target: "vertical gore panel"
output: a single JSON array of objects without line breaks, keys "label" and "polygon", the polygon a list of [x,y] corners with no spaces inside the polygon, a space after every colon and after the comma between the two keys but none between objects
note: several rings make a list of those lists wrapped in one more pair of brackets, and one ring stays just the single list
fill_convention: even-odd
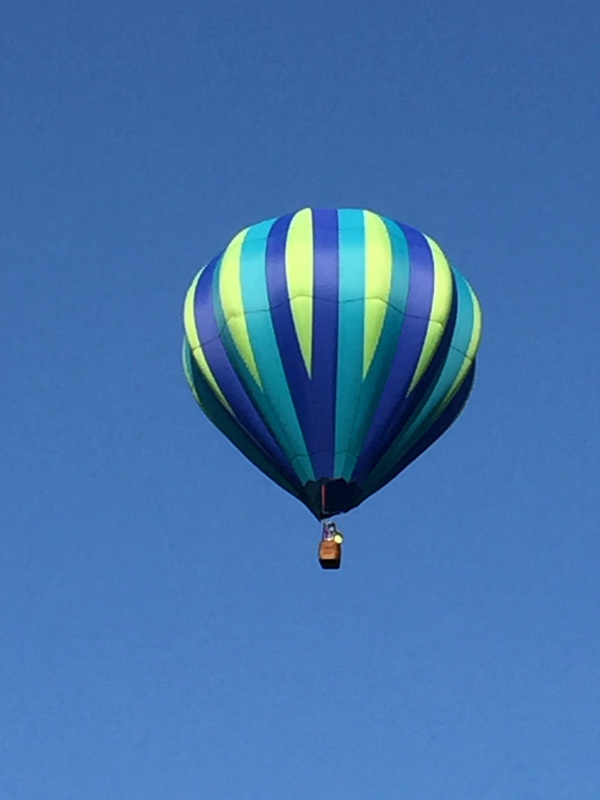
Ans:
[{"label": "vertical gore panel", "polygon": [[312,377],[313,387],[308,442],[316,478],[333,476],[334,467],[338,332],[338,294],[339,272],[338,231],[337,210],[313,210],[314,264],[313,366]]}]

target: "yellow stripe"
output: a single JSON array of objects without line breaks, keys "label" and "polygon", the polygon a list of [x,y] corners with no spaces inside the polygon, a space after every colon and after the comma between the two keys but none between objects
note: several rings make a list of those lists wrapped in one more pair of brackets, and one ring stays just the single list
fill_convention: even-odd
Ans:
[{"label": "yellow stripe", "polygon": [[450,314],[452,303],[453,286],[450,267],[444,253],[434,240],[425,235],[432,254],[434,271],[433,299],[430,317],[424,342],[420,357],[409,389],[409,393],[413,391],[429,365],[441,341]]},{"label": "yellow stripe", "polygon": [[[233,411],[221,391],[209,367],[200,342],[197,330],[194,313],[194,301],[196,289],[199,279],[204,269],[204,266],[198,273],[194,279],[186,295],[184,306],[184,326],[187,339],[194,358],[204,378],[207,382],[215,395],[224,407],[233,415]],[[195,398],[200,402],[198,397]]]},{"label": "yellow stripe", "polygon": [[233,341],[243,361],[258,385],[262,390],[262,385],[256,364],[248,331],[243,303],[240,268],[241,268],[241,248],[248,229],[245,229],[235,236],[224,252],[219,268],[219,292],[220,300],[227,326]]},{"label": "yellow stripe", "polygon": [[207,382],[217,398],[221,403],[229,412],[233,416],[235,416],[232,409],[226,399],[219,387],[212,373],[208,364],[202,348],[200,346],[192,350],[192,353],[197,364],[204,378]]},{"label": "yellow stripe", "polygon": [[439,323],[444,327],[449,317],[452,303],[453,284],[450,266],[445,255],[437,243],[431,238],[426,236],[429,245],[432,253],[434,265],[434,292],[431,313],[431,319]]},{"label": "yellow stripe", "polygon": [[193,350],[200,345],[199,338],[196,326],[194,314],[194,301],[197,285],[200,277],[205,267],[203,267],[197,274],[193,280],[187,292],[184,303],[184,326],[187,339],[191,349]]},{"label": "yellow stripe", "polygon": [[201,400],[193,383],[190,375],[186,371],[186,376],[189,387],[198,405],[201,407],[203,411],[206,411],[205,407]]},{"label": "yellow stripe", "polygon": [[363,353],[363,379],[365,378],[373,360],[381,334],[389,302],[392,278],[392,248],[388,232],[384,222],[379,216],[369,211],[364,211],[365,241],[365,307]]},{"label": "yellow stripe", "polygon": [[467,356],[473,360],[475,356],[480,342],[482,330],[482,317],[481,308],[477,297],[469,284],[467,284],[473,304],[473,329],[471,338],[467,352]]},{"label": "yellow stripe", "polygon": [[185,357],[186,351],[185,345],[187,345],[187,338],[184,343],[184,348],[182,348],[182,358],[184,373],[189,387],[197,403],[198,403],[204,411],[204,407],[200,399],[193,381],[192,373],[189,367],[187,358]]},{"label": "yellow stripe", "polygon": [[442,404],[441,410],[443,411],[457,392],[463,382],[476,354],[480,342],[481,334],[482,321],[480,304],[470,285],[467,283],[468,288],[473,306],[473,323],[471,336],[463,364],[458,374]]},{"label": "yellow stripe", "polygon": [[290,224],[287,237],[285,258],[287,287],[295,329],[306,368],[310,377],[312,373],[312,338],[313,316],[314,266],[312,215],[310,208],[306,208],[296,213]]}]

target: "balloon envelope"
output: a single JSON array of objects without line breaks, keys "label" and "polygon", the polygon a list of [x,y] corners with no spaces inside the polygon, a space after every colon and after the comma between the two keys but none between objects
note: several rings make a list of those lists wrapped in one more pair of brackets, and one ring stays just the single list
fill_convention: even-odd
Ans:
[{"label": "balloon envelope", "polygon": [[472,386],[482,320],[477,297],[463,276],[449,264],[438,244],[415,229],[364,209],[305,209],[247,227],[196,275],[185,299],[183,365],[192,393],[208,417],[257,467],[302,502],[320,519],[352,509],[395,477],[449,428],[464,406]]}]

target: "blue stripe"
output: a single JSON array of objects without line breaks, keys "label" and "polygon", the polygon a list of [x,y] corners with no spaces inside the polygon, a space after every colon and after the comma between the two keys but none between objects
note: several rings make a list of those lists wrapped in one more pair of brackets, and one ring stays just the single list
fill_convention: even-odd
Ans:
[{"label": "blue stripe", "polygon": [[[465,353],[471,338],[473,318],[472,300],[464,279],[453,270],[453,299],[451,313],[439,347],[425,374],[406,403],[395,430],[390,436],[390,446],[366,481],[369,486],[373,483],[380,484],[381,476],[393,471],[395,475],[399,470],[398,464],[409,464],[416,456],[410,453],[421,452],[420,442],[429,436],[429,429],[440,427],[439,418],[447,418],[446,408],[438,418],[437,411],[449,392],[465,362]],[[449,405],[455,407],[454,398]],[[425,380],[426,388],[421,387]]]},{"label": "blue stripe", "polygon": [[407,443],[416,435],[420,435],[420,429],[427,430],[430,424],[429,420],[432,416],[435,420],[436,411],[444,401],[463,367],[472,333],[473,321],[473,311],[472,300],[465,281],[459,273],[453,273],[454,299],[455,313],[447,326],[444,339],[448,330],[451,334],[449,344],[445,347],[444,360],[433,384],[416,413],[412,412],[412,419],[407,415],[403,415],[393,439],[402,431],[402,441]]},{"label": "blue stripe", "polygon": [[408,452],[381,477],[370,476],[363,486],[357,505],[391,481],[405,469],[446,432],[456,420],[464,408],[472,389],[475,373],[475,362],[474,362],[459,390],[444,411],[431,427],[424,431],[422,435],[415,443]]},{"label": "blue stripe", "polygon": [[[302,432],[305,445],[304,452],[310,453],[310,442],[307,429],[307,420],[311,419],[312,407],[310,401],[311,384],[305,366],[295,328],[287,285],[285,256],[287,236],[294,214],[288,214],[278,219],[272,227],[267,241],[266,256],[266,274],[268,298],[271,311],[271,317],[278,349],[278,357],[283,367],[298,421]],[[311,476],[306,480],[315,480],[312,460],[309,468]]]},{"label": "blue stripe", "polygon": [[301,485],[297,479],[293,482],[287,482],[281,473],[279,465],[274,465],[263,451],[239,425],[214,395],[211,388],[204,378],[193,357],[188,342],[184,340],[183,356],[185,373],[189,383],[194,389],[200,401],[202,409],[210,421],[259,469],[284,489],[300,499]]},{"label": "blue stripe", "polygon": [[418,383],[407,398],[396,426],[396,436],[400,433],[409,422],[411,418],[415,416],[425,404],[435,389],[449,352],[455,327],[458,307],[456,293],[453,288],[450,313],[440,341],[434,355]]},{"label": "blue stripe", "polygon": [[389,445],[391,429],[399,418],[419,359],[425,338],[433,296],[434,267],[431,252],[426,239],[420,232],[407,226],[396,224],[406,240],[410,267],[409,286],[405,307],[405,316],[392,363],[383,391],[379,397],[374,416],[353,474],[353,480],[361,484],[375,467]]},{"label": "blue stripe", "polygon": [[337,210],[333,209],[313,209],[314,283],[312,389],[311,395],[312,405],[310,416],[310,433],[308,440],[309,449],[317,479],[331,477],[334,473],[336,393],[335,389],[337,377],[339,255]]},{"label": "blue stripe", "polygon": [[194,317],[200,342],[209,367],[219,387],[232,409],[238,423],[257,443],[261,447],[287,480],[292,483],[297,480],[290,463],[273,434],[268,427],[249,398],[246,389],[233,369],[220,337],[219,325],[215,313],[215,304],[213,300],[213,288],[221,256],[212,260],[201,275],[197,285],[194,300]]},{"label": "blue stripe", "polygon": [[388,230],[392,252],[392,280],[388,307],[380,339],[376,349],[371,367],[363,383],[353,438],[353,450],[357,455],[352,464],[351,476],[355,469],[366,469],[364,442],[377,410],[397,352],[398,343],[404,324],[404,317],[409,289],[410,269],[408,244],[403,234],[398,228],[397,224],[383,218]]},{"label": "blue stripe", "polygon": [[248,384],[255,396],[255,401],[286,451],[295,471],[302,482],[313,480],[314,476],[290,391],[291,383],[284,369],[281,353],[275,333],[271,311],[273,301],[268,289],[269,253],[273,247],[278,250],[285,246],[285,224],[279,220],[255,225],[251,230],[252,235],[243,240],[241,254],[241,280],[243,304],[249,336],[264,392],[260,392],[249,379]]}]

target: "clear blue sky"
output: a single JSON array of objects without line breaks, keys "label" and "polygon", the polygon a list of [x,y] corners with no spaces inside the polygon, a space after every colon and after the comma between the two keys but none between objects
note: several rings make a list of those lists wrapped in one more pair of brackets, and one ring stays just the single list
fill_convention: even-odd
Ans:
[{"label": "clear blue sky", "polygon": [[[600,6],[588,2],[395,0],[287,3],[23,0],[5,6],[1,16],[1,175],[2,477],[0,489],[0,800],[596,800],[600,795],[600,656],[599,367]],[[245,225],[304,206],[365,206],[430,233],[472,283],[484,307],[484,332],[475,389],[466,412],[447,435],[395,482],[342,521],[346,540],[342,571],[326,574],[316,564],[318,526],[302,506],[273,486],[207,424],[186,387],[180,365],[182,298],[195,271]]]}]

